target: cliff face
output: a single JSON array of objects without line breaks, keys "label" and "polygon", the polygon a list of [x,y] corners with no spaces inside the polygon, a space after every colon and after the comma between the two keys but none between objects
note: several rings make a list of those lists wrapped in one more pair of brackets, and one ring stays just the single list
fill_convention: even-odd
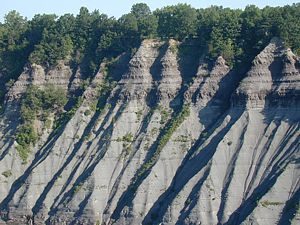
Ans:
[{"label": "cliff face", "polygon": [[[115,82],[106,79],[106,61],[101,65],[99,71],[82,94],[83,100],[72,117],[54,132],[50,129],[43,133],[38,142],[32,149],[27,164],[22,163],[17,151],[14,136],[18,123],[18,104],[28,85],[33,84],[42,88],[49,84],[60,86],[70,93],[75,92],[83,81],[80,70],[74,72],[63,63],[48,72],[36,65],[24,71],[7,95],[6,107],[0,123],[0,224],[194,224],[299,224],[299,206],[300,98],[299,58],[283,46],[279,40],[274,39],[255,59],[246,75],[231,71],[223,58],[219,57],[211,67],[201,58],[192,80],[188,78],[179,61],[189,54],[178,54],[179,43],[172,40],[166,43],[152,40],[145,40],[130,61],[127,55],[120,56],[109,73]],[[99,92],[98,88],[106,85],[108,90]],[[92,106],[96,100],[98,110],[94,111]]]}]

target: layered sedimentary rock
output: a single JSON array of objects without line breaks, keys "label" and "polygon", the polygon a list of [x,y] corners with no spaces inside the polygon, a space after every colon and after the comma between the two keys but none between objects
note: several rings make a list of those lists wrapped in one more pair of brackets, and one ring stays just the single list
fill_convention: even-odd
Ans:
[{"label": "layered sedimentary rock", "polygon": [[[114,68],[109,71],[109,89],[105,94],[97,89],[106,85],[106,62],[102,63],[98,73],[91,80],[87,89],[82,93],[83,101],[74,114],[59,130],[44,137],[32,149],[27,164],[23,163],[18,154],[13,136],[18,123],[17,119],[9,116],[30,84],[42,86],[49,83],[62,86],[70,92],[79,87],[82,79],[78,70],[73,73],[70,68],[63,66],[47,72],[40,66],[25,71],[7,94],[7,109],[1,117],[0,138],[0,224],[193,224],[299,224],[299,166],[300,86],[299,59],[277,39],[273,39],[269,45],[255,58],[249,71],[245,75],[231,70],[221,56],[211,65],[202,58],[198,60],[197,70],[188,71],[194,79],[188,79],[180,63],[180,44],[172,40],[164,43],[156,40],[145,40],[130,60],[127,54],[119,57]],[[96,112],[91,106],[99,99]]]},{"label": "layered sedimentary rock", "polygon": [[237,100],[240,101],[243,95],[248,107],[254,107],[261,108],[269,105],[270,107],[281,106],[289,107],[290,105],[299,104],[299,59],[292,53],[290,49],[286,49],[282,47],[283,45],[279,39],[273,38],[268,46],[254,59],[252,67],[248,73],[246,78],[242,81],[237,91]]},{"label": "layered sedimentary rock", "polygon": [[9,101],[13,100],[20,97],[26,90],[29,85],[35,85],[41,87],[48,85],[53,85],[59,87],[61,87],[66,90],[68,89],[68,86],[72,77],[72,71],[70,67],[66,65],[61,61],[56,67],[46,72],[42,66],[34,64],[25,68],[24,72],[19,76],[19,78],[12,87],[7,95]]}]

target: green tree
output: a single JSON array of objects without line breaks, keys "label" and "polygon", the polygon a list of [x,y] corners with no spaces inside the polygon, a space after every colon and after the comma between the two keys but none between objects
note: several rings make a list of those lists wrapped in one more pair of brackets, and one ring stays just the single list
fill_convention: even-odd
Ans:
[{"label": "green tree", "polygon": [[158,21],[156,17],[156,16],[153,15],[148,5],[144,3],[139,3],[134,5],[133,5],[131,9],[131,14],[134,15],[137,21],[138,31],[139,34],[142,39],[145,38],[151,38],[156,37],[157,33]]},{"label": "green tree", "polygon": [[138,25],[139,33],[142,39],[143,38],[152,38],[157,37],[158,20],[156,16],[152,15],[148,15],[147,17],[142,18],[138,21]]},{"label": "green tree", "polygon": [[7,47],[11,50],[12,50],[17,47],[17,44],[20,44],[20,40],[22,42],[21,36],[24,34],[27,29],[27,20],[23,17],[16,11],[14,10],[5,15],[5,23],[4,27],[6,30],[5,35],[6,33],[5,38],[7,42]]},{"label": "green tree", "polygon": [[175,6],[168,6],[163,8],[159,10],[156,10],[154,14],[158,17],[158,35],[161,37],[168,37],[175,38],[181,40],[196,33],[197,15],[196,10],[189,5],[185,4],[179,4]]},{"label": "green tree", "polygon": [[135,16],[131,13],[127,14],[126,14],[119,18],[118,22],[119,34],[119,43],[120,49],[121,47],[123,51],[132,47],[136,47],[139,43],[140,37],[139,39],[138,28],[138,22]]},{"label": "green tree", "polygon": [[74,43],[76,51],[75,60],[78,64],[79,63],[81,62],[84,56],[85,49],[87,45],[89,38],[91,27],[91,19],[89,11],[86,7],[81,7],[79,13],[76,17],[74,35]]},{"label": "green tree", "polygon": [[44,67],[55,66],[59,60],[71,60],[71,66],[79,66],[85,75],[92,76],[96,72],[101,61],[106,57],[112,57],[138,47],[141,41],[146,38],[172,38],[182,41],[186,38],[194,37],[201,46],[201,50],[212,60],[221,55],[225,58],[228,63],[234,66],[236,62],[242,62],[249,63],[258,52],[265,47],[272,37],[276,36],[281,38],[287,47],[300,54],[300,3],[282,7],[266,7],[262,9],[252,5],[248,6],[243,10],[226,8],[215,6],[204,9],[196,9],[186,4],[180,4],[157,9],[153,14],[146,3],[139,3],[132,6],[130,13],[123,15],[117,20],[104,14],[100,14],[98,10],[91,12],[85,7],[81,8],[78,15],[66,14],[60,17],[52,14],[35,15],[29,22],[16,11],[9,12],[4,19],[4,23],[0,23],[0,71],[1,75],[0,88],[5,91],[5,83],[12,79],[16,79],[23,69],[27,62],[42,64]]},{"label": "green tree", "polygon": [[144,3],[136,3],[138,4],[134,4],[131,9],[131,12],[136,18],[138,20],[142,19],[150,15],[151,15],[151,11],[148,5]]},{"label": "green tree", "polygon": [[60,34],[58,30],[52,30],[48,31],[46,28],[43,33],[43,37],[41,42],[37,45],[36,45],[35,49],[32,53],[29,58],[30,62],[46,66],[46,67],[53,66],[57,64],[58,60],[63,60],[67,58],[71,53],[73,49],[73,44],[71,39],[69,35],[64,36]]},{"label": "green tree", "polygon": [[28,22],[29,24],[29,30],[27,33],[28,40],[30,41],[31,46],[32,50],[34,49],[34,45],[38,44],[42,39],[44,30],[46,29],[49,30],[54,28],[56,23],[57,16],[54,14],[38,14],[34,16],[32,20]]},{"label": "green tree", "polygon": [[27,58],[28,48],[29,44],[26,38],[25,34],[28,28],[27,20],[14,10],[5,15],[4,20],[4,24],[0,24],[0,72],[2,75],[2,82],[0,82],[0,87],[6,82],[11,79],[15,79],[21,72],[26,62]]},{"label": "green tree", "polygon": [[75,30],[76,18],[71,14],[65,14],[58,18],[57,23],[57,28],[60,32],[61,34],[70,36],[74,42],[74,39],[76,39],[75,34],[74,35]]},{"label": "green tree", "polygon": [[284,6],[284,7],[280,9],[281,13],[281,17],[277,17],[278,21],[278,32],[280,37],[285,41],[285,45],[288,47],[292,48],[294,52],[300,55],[300,23],[299,25],[300,17],[300,4],[298,3],[299,4],[294,4],[291,6]]}]

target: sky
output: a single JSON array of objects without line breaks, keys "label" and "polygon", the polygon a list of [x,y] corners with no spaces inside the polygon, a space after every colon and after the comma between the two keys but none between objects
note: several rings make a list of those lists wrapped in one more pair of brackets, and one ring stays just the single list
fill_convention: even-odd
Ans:
[{"label": "sky", "polygon": [[98,9],[102,13],[118,18],[122,15],[129,12],[132,5],[136,3],[145,3],[153,10],[169,5],[174,5],[180,3],[186,3],[191,5],[196,8],[203,8],[208,7],[211,5],[221,5],[225,7],[236,8],[243,8],[247,5],[252,4],[256,5],[261,8],[267,5],[274,6],[282,6],[288,4],[296,3],[298,0],[254,0],[250,1],[246,0],[188,0],[140,0],[47,0],[1,0],[0,15],[0,22],[3,22],[5,14],[12,10],[16,10],[21,13],[21,15],[30,19],[36,14],[51,13],[62,15],[66,13],[78,14],[80,7],[84,6],[91,10]]}]

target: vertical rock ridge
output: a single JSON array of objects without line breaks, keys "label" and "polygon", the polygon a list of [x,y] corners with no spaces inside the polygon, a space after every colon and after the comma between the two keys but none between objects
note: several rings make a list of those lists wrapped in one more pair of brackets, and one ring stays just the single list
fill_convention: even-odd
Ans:
[{"label": "vertical rock ridge", "polygon": [[119,83],[120,85],[124,85],[121,96],[128,98],[134,98],[141,99],[145,97],[151,88],[153,80],[150,71],[150,69],[153,64],[159,53],[159,48],[162,44],[161,42],[153,40],[146,40],[142,42],[140,47],[129,62],[129,69],[128,73],[124,74],[122,78]]},{"label": "vertical rock ridge", "polygon": [[[300,145],[299,138],[299,58],[283,46],[279,39],[275,39],[257,56],[243,81],[237,71],[232,71],[220,55],[210,69],[203,57],[199,60],[195,74],[184,74],[180,67],[179,43],[173,40],[166,42],[145,39],[130,60],[116,59],[118,63],[126,63],[126,68],[117,66],[112,70],[108,69],[113,62],[102,62],[97,74],[88,82],[81,96],[82,100],[72,116],[57,132],[49,136],[42,146],[35,146],[28,164],[22,164],[14,149],[12,136],[15,131],[12,125],[6,122],[8,114],[0,117],[0,218],[0,224],[27,224],[27,218],[34,220],[34,224],[185,224],[277,224],[291,220],[295,225],[300,217],[295,210],[300,187],[298,162]],[[83,85],[80,69],[73,73],[67,65],[62,64],[48,72],[38,65],[26,68],[8,94],[11,103],[17,102],[30,84],[41,86],[52,84],[73,92]],[[189,113],[178,119],[181,102]],[[10,104],[9,113],[17,110],[14,104]],[[148,104],[152,97],[155,104]],[[12,139],[9,143],[6,138]]]},{"label": "vertical rock ridge", "polygon": [[[266,105],[272,106],[281,105],[286,105],[290,106],[295,105],[291,101],[297,101],[297,106],[299,99],[299,86],[300,78],[299,71],[295,66],[298,60],[290,51],[285,49],[282,42],[278,39],[274,38],[266,48],[254,59],[252,67],[243,80],[237,90],[233,100],[233,105],[246,105],[247,108],[262,108]],[[293,96],[292,99],[285,98],[285,95],[289,96]]]},{"label": "vertical rock ridge", "polygon": [[168,44],[168,48],[165,54],[161,60],[162,68],[161,74],[161,78],[158,85],[158,93],[159,99],[162,105],[168,105],[170,102],[176,95],[180,88],[182,83],[182,79],[181,74],[179,70],[179,67],[177,55],[178,51],[178,45],[179,43],[174,40],[170,40]]}]

